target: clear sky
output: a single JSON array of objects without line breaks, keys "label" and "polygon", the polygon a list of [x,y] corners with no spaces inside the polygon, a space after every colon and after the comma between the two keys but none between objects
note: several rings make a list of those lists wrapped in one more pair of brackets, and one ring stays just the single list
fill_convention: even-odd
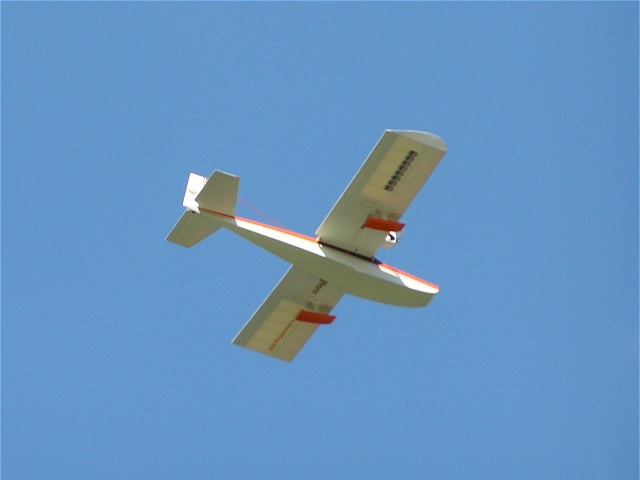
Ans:
[{"label": "clear sky", "polygon": [[[2,3],[2,472],[5,479],[347,478],[482,479],[638,479],[638,3]],[[407,224],[399,245],[379,258],[439,285],[442,291],[426,309],[396,308],[346,296],[335,309],[336,322],[321,327],[291,365],[234,346],[229,343],[287,269],[287,264],[228,232],[220,232],[190,250],[163,241],[182,211],[181,201],[189,171],[209,175],[215,168],[240,175],[240,196],[290,229],[312,235],[385,129],[413,129],[434,132],[446,141],[450,150],[402,219]],[[265,221],[240,203],[238,214]]]}]

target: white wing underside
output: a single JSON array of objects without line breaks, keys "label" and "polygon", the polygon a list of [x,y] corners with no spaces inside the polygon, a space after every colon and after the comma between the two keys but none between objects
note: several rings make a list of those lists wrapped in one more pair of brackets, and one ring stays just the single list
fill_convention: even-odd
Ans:
[{"label": "white wing underside", "polygon": [[[367,257],[373,258],[376,252],[384,242],[389,230],[372,227],[368,219],[372,217],[384,225],[399,225],[399,219],[446,152],[446,146],[440,137],[426,132],[386,130],[342,195],[317,230],[319,243],[336,247]],[[292,266],[247,323],[233,340],[234,344],[286,361],[292,360],[318,327],[318,323],[297,320],[301,312],[315,312],[326,316],[342,297],[343,292],[320,278]]]},{"label": "white wing underside", "polygon": [[234,344],[286,361],[292,361],[298,352],[305,344],[318,327],[317,323],[296,320],[297,315],[302,311],[328,314],[341,298],[343,293],[319,278],[292,266],[243,328],[233,340]]},{"label": "white wing underside", "polygon": [[363,224],[371,217],[397,222],[446,152],[446,145],[438,136],[424,132],[386,130],[342,195],[319,227],[316,233],[322,243],[335,246],[368,257],[373,257],[384,241],[389,232],[375,229],[363,228]]}]

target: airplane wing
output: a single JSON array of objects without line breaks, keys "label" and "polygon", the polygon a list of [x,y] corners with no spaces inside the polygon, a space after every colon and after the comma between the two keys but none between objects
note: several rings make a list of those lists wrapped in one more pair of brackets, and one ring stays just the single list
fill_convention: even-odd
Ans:
[{"label": "airplane wing", "polygon": [[342,195],[319,227],[316,233],[321,243],[347,250],[372,259],[390,231],[400,231],[404,225],[398,221],[447,150],[445,143],[436,135],[424,132],[386,130]]},{"label": "airplane wing", "polygon": [[344,294],[338,289],[333,287],[319,277],[311,275],[293,265],[283,277],[263,303],[233,340],[234,344],[286,361],[292,361],[298,352],[321,324],[331,323],[335,317],[328,314]]}]

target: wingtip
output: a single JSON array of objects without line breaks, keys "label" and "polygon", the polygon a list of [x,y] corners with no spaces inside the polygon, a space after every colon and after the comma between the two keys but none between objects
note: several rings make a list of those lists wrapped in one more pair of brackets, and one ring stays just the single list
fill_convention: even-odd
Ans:
[{"label": "wingtip", "polygon": [[443,139],[437,135],[432,133],[428,132],[413,130],[387,130],[387,131],[398,134],[415,141],[420,143],[442,151],[447,153],[447,146]]}]

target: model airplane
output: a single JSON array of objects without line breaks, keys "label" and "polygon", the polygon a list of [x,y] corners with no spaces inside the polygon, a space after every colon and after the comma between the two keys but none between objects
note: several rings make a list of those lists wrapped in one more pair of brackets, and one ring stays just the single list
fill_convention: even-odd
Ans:
[{"label": "model airplane", "polygon": [[374,255],[381,246],[393,246],[404,225],[399,219],[446,152],[446,145],[438,136],[424,132],[386,130],[342,195],[316,231],[316,238],[235,216],[239,177],[216,170],[209,179],[190,173],[183,203],[187,209],[169,234],[167,240],[189,248],[220,228],[225,227],[292,264],[288,271],[234,339],[233,343],[282,360],[291,361],[319,326],[330,323],[336,318],[329,313],[345,293],[388,304],[417,307],[426,305],[439,290],[437,286],[378,261]]}]

